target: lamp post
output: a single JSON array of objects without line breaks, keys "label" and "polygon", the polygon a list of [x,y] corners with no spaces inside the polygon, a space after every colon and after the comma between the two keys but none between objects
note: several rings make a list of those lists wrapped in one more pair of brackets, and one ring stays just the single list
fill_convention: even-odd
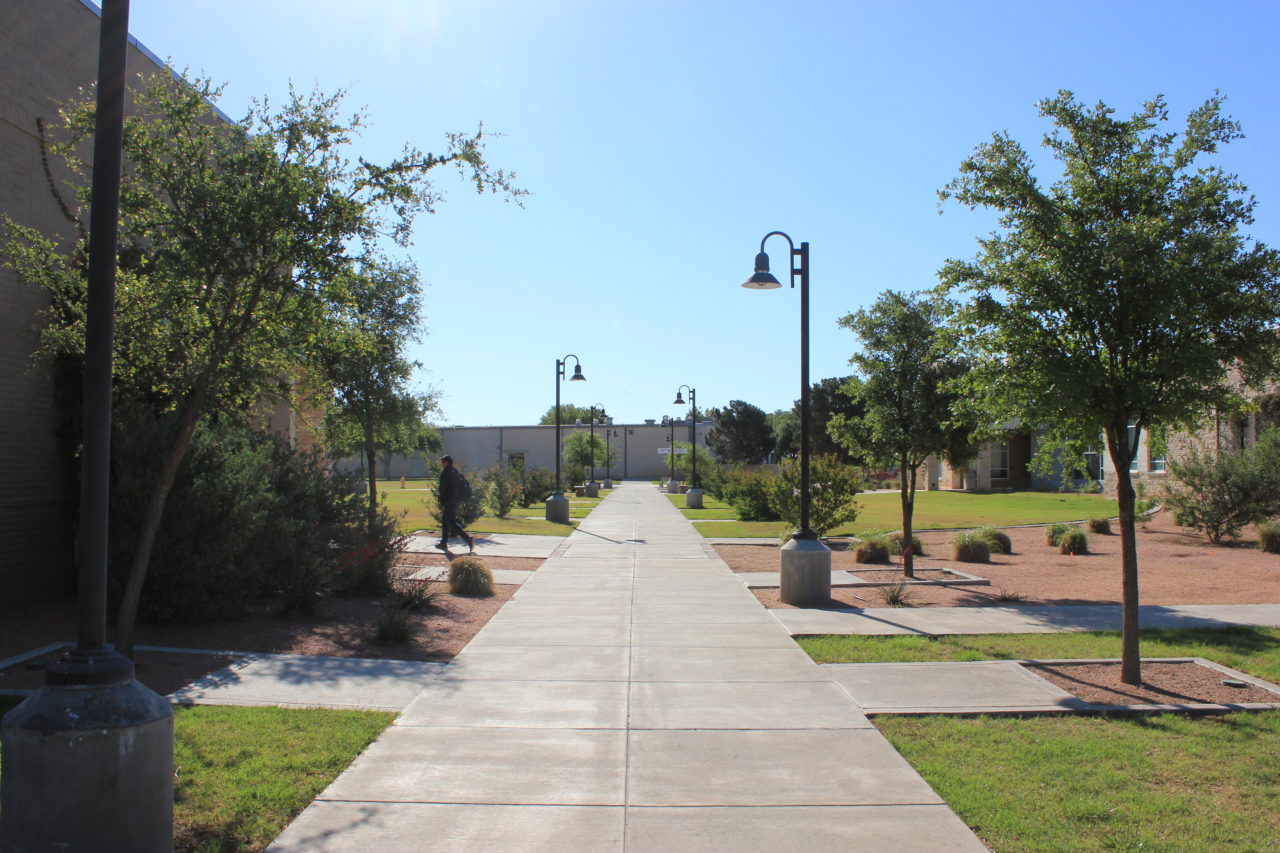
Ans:
[{"label": "lamp post", "polygon": [[607,419],[605,432],[606,442],[606,479],[604,483],[604,488],[608,490],[613,488],[613,483],[611,477],[611,458],[610,439],[617,436],[617,431],[610,425]]},{"label": "lamp post", "polygon": [[573,359],[575,363],[574,371],[569,381],[586,381],[577,355],[570,354],[556,361],[555,391],[556,395],[555,418],[555,442],[556,490],[546,501],[545,517],[548,522],[569,524],[569,503],[562,490],[561,483],[561,410],[560,387],[565,374],[565,368],[569,359]]},{"label": "lamp post", "polygon": [[690,452],[692,456],[691,465],[691,479],[690,488],[686,493],[686,508],[703,508],[703,492],[699,487],[699,482],[697,474],[696,433],[697,427],[696,390],[687,385],[681,385],[678,389],[674,403],[678,405],[684,405],[682,390],[686,389],[690,390]]},{"label": "lamp post", "polygon": [[0,784],[0,848],[7,850],[122,850],[151,851],[172,850],[173,712],[168,702],[135,680],[133,662],[106,643],[106,607],[115,284],[125,101],[129,0],[103,0],[100,25],[97,106],[94,137],[84,375],[77,645],[45,670],[45,686],[6,715],[0,728],[5,772]]},{"label": "lamp post", "polygon": [[594,428],[596,421],[596,411],[598,408],[602,414],[605,408],[601,405],[590,406],[589,446],[590,450],[590,477],[586,491],[587,496],[592,497],[598,497],[599,493],[599,483],[595,480],[594,471],[595,446],[594,443]]},{"label": "lamp post", "polygon": [[675,449],[674,436],[676,419],[672,417],[667,418],[670,429],[668,438],[669,448],[669,464],[670,472],[667,487],[668,494],[679,494],[679,484],[675,476]]},{"label": "lamp post", "polygon": [[784,602],[797,606],[822,604],[830,599],[830,552],[810,526],[810,425],[811,421],[809,369],[809,244],[803,241],[797,249],[789,235],[779,231],[772,231],[763,238],[755,262],[755,271],[742,286],[749,289],[764,290],[781,288],[781,284],[769,271],[769,259],[763,248],[770,237],[779,236],[786,240],[790,251],[790,286],[794,288],[798,277],[800,284],[801,317],[800,330],[801,345],[800,504],[800,526],[781,550],[781,578],[780,597]]}]

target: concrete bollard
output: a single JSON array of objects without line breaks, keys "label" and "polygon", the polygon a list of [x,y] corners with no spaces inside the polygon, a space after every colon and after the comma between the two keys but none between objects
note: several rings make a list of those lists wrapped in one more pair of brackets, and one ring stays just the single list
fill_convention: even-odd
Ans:
[{"label": "concrete bollard", "polygon": [[780,586],[780,597],[783,602],[799,607],[811,607],[825,604],[831,597],[831,551],[818,539],[792,539],[781,547]]}]

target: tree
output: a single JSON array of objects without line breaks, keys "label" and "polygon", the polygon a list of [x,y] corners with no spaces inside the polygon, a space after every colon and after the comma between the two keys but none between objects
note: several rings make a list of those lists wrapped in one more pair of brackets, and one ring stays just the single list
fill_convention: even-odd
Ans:
[{"label": "tree", "polygon": [[[240,122],[227,124],[212,111],[218,92],[208,81],[153,75],[135,96],[136,113],[126,120],[120,220],[120,271],[117,287],[115,378],[117,392],[142,400],[177,422],[172,444],[155,449],[164,461],[153,485],[118,615],[118,647],[130,654],[137,606],[168,494],[200,420],[216,412],[249,410],[287,391],[286,380],[309,356],[324,318],[323,292],[353,258],[368,253],[384,235],[407,244],[414,215],[433,211],[441,197],[426,176],[435,168],[453,164],[481,190],[519,196],[508,175],[490,168],[483,158],[483,129],[473,135],[449,134],[446,154],[434,155],[409,148],[385,166],[349,156],[364,117],[340,115],[342,96],[293,93],[278,111],[258,102]],[[34,232],[10,226],[5,260],[26,280],[47,287],[54,298],[45,343],[50,352],[82,353],[85,292],[83,242],[68,256]],[[90,98],[64,110],[54,154],[82,173],[76,152],[92,132],[94,105]],[[87,208],[87,188],[81,192],[81,210]]]},{"label": "tree", "polygon": [[1218,543],[1227,538],[1236,538],[1243,527],[1270,519],[1280,513],[1280,479],[1276,475],[1280,468],[1280,429],[1272,428],[1262,433],[1256,444],[1246,449],[1232,450],[1200,451],[1193,447],[1185,458],[1169,460],[1170,481],[1164,484],[1159,499],[1172,513],[1178,525],[1202,530],[1210,542]]},{"label": "tree", "polygon": [[369,528],[372,533],[377,523],[377,451],[389,453],[415,450],[427,430],[426,417],[435,407],[434,396],[412,394],[408,386],[417,363],[404,358],[405,346],[421,337],[420,283],[413,266],[389,264],[369,259],[340,272],[326,289],[327,317],[321,333],[322,347],[317,361],[332,395],[324,424],[328,446],[359,449],[367,463]]},{"label": "tree", "polygon": [[928,456],[935,454],[955,464],[971,457],[975,451],[976,424],[960,411],[960,392],[951,385],[969,369],[957,350],[956,335],[944,326],[946,310],[939,299],[915,297],[886,290],[869,309],[844,316],[838,323],[855,334],[863,350],[850,359],[861,374],[845,381],[843,391],[860,415],[840,413],[830,418],[830,437],[856,455],[896,469],[899,473],[903,534],[903,567],[906,578],[914,577],[914,556],[910,548],[917,477]]},{"label": "tree", "polygon": [[[864,464],[865,460],[854,450],[843,445],[831,435],[828,426],[834,416],[841,415],[851,419],[862,415],[860,398],[851,397],[843,390],[850,377],[824,378],[810,386],[810,408],[811,422],[810,451],[813,456],[824,455],[834,455],[846,464]],[[796,400],[793,406],[796,422],[795,442],[799,439],[798,427],[800,415],[800,401]]]},{"label": "tree", "polygon": [[982,240],[974,261],[949,260],[940,273],[944,285],[973,295],[960,321],[976,363],[967,387],[993,402],[993,415],[1019,415],[1028,423],[1047,424],[1052,435],[1086,440],[1103,433],[1116,478],[1122,546],[1123,612],[1123,682],[1140,684],[1138,563],[1134,513],[1135,493],[1129,472],[1139,430],[1192,423],[1216,405],[1231,406],[1239,396],[1229,379],[1236,369],[1246,387],[1275,372],[1277,361],[1276,321],[1280,314],[1280,259],[1274,251],[1241,235],[1240,228],[1251,223],[1254,202],[1238,177],[1202,160],[1241,135],[1239,125],[1221,113],[1222,97],[1216,94],[1189,115],[1182,134],[1161,129],[1168,118],[1164,98],[1157,97],[1124,121],[1103,103],[1089,109],[1065,91],[1039,103],[1040,114],[1057,125],[1043,140],[1064,171],[1060,180],[1041,188],[1025,150],[1005,134],[997,134],[962,163],[959,176],[940,192],[941,198],[997,211],[1001,230]]},{"label": "tree", "polygon": [[[601,408],[594,408],[594,414],[590,407],[582,407],[571,404],[561,404],[561,412],[560,423],[572,425],[578,420],[584,425],[589,425],[593,414],[598,424],[607,423],[608,414]],[[539,425],[554,425],[556,421],[556,408],[553,404],[540,419]]]},{"label": "tree", "polygon": [[780,459],[796,457],[799,453],[800,417],[797,408],[789,410],[778,410],[767,415],[767,419],[774,438],[774,448],[772,452]]},{"label": "tree", "polygon": [[593,435],[588,430],[580,430],[571,433],[563,442],[562,454],[565,462],[572,466],[604,468],[606,464],[615,465],[617,461],[617,452],[612,446],[606,447],[606,442],[602,434]]},{"label": "tree", "polygon": [[773,450],[775,440],[765,412],[757,407],[740,400],[732,400],[725,409],[712,408],[709,413],[717,425],[706,433],[706,446],[720,459],[727,462],[759,463]]}]

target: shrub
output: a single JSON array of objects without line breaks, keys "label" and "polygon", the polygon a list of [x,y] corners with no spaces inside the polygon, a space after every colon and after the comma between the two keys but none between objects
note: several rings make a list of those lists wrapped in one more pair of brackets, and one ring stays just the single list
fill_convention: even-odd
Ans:
[{"label": "shrub", "polygon": [[519,500],[520,506],[526,508],[538,503],[544,502],[555,490],[555,476],[554,471],[540,468],[529,469],[525,468],[518,469],[520,477],[521,494]]},{"label": "shrub", "polygon": [[997,528],[990,526],[985,526],[976,530],[975,533],[988,544],[989,552],[995,554],[1012,554],[1011,540],[1007,533]]},{"label": "shrub", "polygon": [[877,592],[885,605],[892,607],[907,607],[911,605],[912,595],[910,587],[904,582],[900,581],[890,585],[878,588]]},{"label": "shrub", "polygon": [[521,500],[523,493],[520,472],[510,467],[496,467],[483,472],[481,479],[485,486],[485,506],[494,517],[505,518],[513,507]]},{"label": "shrub", "polygon": [[997,590],[996,599],[1002,602],[1020,602],[1024,600],[1024,594],[1001,587]]},{"label": "shrub", "polygon": [[778,516],[770,504],[771,485],[778,475],[761,470],[736,470],[727,473],[722,488],[723,499],[732,506],[742,521],[754,521],[777,520]]},{"label": "shrub", "polygon": [[989,562],[990,556],[990,547],[987,541],[975,531],[964,531],[953,537],[951,541],[952,551],[952,559],[959,562],[984,563]]},{"label": "shrub", "polygon": [[375,637],[378,641],[392,643],[404,643],[410,641],[420,628],[420,624],[413,616],[411,610],[397,603],[392,603],[383,607],[375,627]]},{"label": "shrub", "polygon": [[1261,550],[1271,553],[1280,553],[1280,523],[1272,521],[1261,522],[1257,525],[1257,529],[1259,536],[1259,546]]},{"label": "shrub", "polygon": [[1058,547],[1062,536],[1074,529],[1073,526],[1065,523],[1057,522],[1046,527],[1046,544],[1052,547]]},{"label": "shrub", "polygon": [[[334,474],[317,453],[294,450],[282,437],[258,431],[230,416],[198,426],[189,453],[177,472],[154,547],[139,610],[140,619],[153,621],[214,619],[242,614],[250,603],[267,596],[278,596],[287,611],[311,613],[329,592],[349,586],[384,592],[388,574],[403,541],[395,534],[395,517],[381,507],[370,530],[367,499],[359,474]],[[122,398],[116,406],[113,445],[112,566],[125,567],[131,557],[159,459],[155,449],[172,439],[173,418],[153,413],[148,407]],[[119,595],[124,571],[111,571],[114,597]]]},{"label": "shrub", "polygon": [[443,573],[432,577],[418,579],[404,578],[398,578],[393,581],[391,591],[391,596],[395,605],[412,612],[421,611],[434,605],[437,598],[442,594],[442,590],[433,588],[443,580]]},{"label": "shrub", "polygon": [[1161,497],[1164,504],[1172,510],[1176,522],[1182,526],[1201,530],[1211,542],[1218,543],[1225,539],[1238,537],[1244,527],[1280,514],[1280,477],[1275,476],[1280,467],[1280,431],[1274,428],[1263,432],[1255,446],[1236,452],[1202,453],[1194,447],[1184,461],[1170,460],[1169,467],[1172,482],[1166,484]]},{"label": "shrub", "polygon": [[1089,519],[1088,526],[1090,532],[1101,535],[1110,535],[1112,531],[1110,519],[1105,517]]},{"label": "shrub", "polygon": [[865,564],[886,564],[890,562],[889,543],[885,537],[872,537],[859,543],[854,552],[854,559],[856,563]]},{"label": "shrub", "polygon": [[[821,536],[841,525],[856,519],[857,507],[854,499],[862,486],[860,471],[843,463],[835,455],[820,455],[810,458],[810,528]],[[778,517],[797,528],[800,524],[800,465],[798,460],[787,460],[782,463],[780,475],[771,484],[769,496],[771,506]]]},{"label": "shrub", "polygon": [[1066,555],[1088,554],[1088,534],[1081,528],[1072,528],[1062,534],[1058,543],[1060,553]]},{"label": "shrub", "polygon": [[450,591],[457,595],[480,597],[486,597],[494,595],[492,574],[481,558],[473,556],[459,556],[450,562],[448,579]]},{"label": "shrub", "polygon": [[[904,538],[902,530],[887,535],[886,540],[889,552],[892,556],[901,556],[903,552],[903,544]],[[912,537],[912,553],[916,556],[925,556],[926,552],[919,537],[913,534]]]}]

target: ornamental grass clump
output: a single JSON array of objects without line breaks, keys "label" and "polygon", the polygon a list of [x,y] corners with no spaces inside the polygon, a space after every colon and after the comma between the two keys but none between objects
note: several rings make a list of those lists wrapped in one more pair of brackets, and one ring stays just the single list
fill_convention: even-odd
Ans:
[{"label": "ornamental grass clump", "polygon": [[886,564],[890,562],[889,555],[889,544],[886,538],[881,536],[876,536],[865,540],[859,543],[854,552],[855,563],[866,564]]},{"label": "ornamental grass clump", "polygon": [[885,605],[892,607],[907,607],[911,606],[912,597],[910,587],[904,582],[900,581],[890,585],[878,588],[877,592]]},{"label": "ornamental grass clump", "polygon": [[481,558],[473,556],[460,556],[450,561],[449,578],[450,591],[456,595],[486,597],[494,595],[492,574]]},{"label": "ornamental grass clump", "polygon": [[1072,528],[1063,534],[1059,539],[1058,545],[1060,553],[1066,555],[1088,554],[1088,534],[1081,528]]},{"label": "ornamental grass clump", "polygon": [[977,536],[987,543],[990,553],[995,554],[1012,554],[1011,538],[1003,531],[991,526],[985,526],[974,531]]},{"label": "ornamental grass clump", "polygon": [[1090,532],[1102,535],[1110,535],[1112,531],[1110,519],[1105,517],[1093,518],[1088,521],[1088,527]]},{"label": "ornamental grass clump", "polygon": [[1049,525],[1046,529],[1046,544],[1052,547],[1058,547],[1062,536],[1074,529],[1072,525],[1060,522]]},{"label": "ornamental grass clump", "polygon": [[1257,528],[1259,536],[1259,546],[1261,550],[1270,553],[1280,553],[1280,522],[1270,521],[1258,523]]},{"label": "ornamental grass clump", "polygon": [[420,623],[414,618],[411,610],[399,602],[393,602],[383,608],[376,625],[375,636],[378,641],[392,643],[404,643],[410,641],[420,628]]},{"label": "ornamental grass clump", "polygon": [[[898,531],[888,535],[887,541],[889,553],[894,556],[901,556],[903,552],[903,547],[904,537],[902,532]],[[913,534],[911,541],[911,545],[912,553],[916,556],[925,556],[926,552],[919,537]]]},{"label": "ornamental grass clump", "polygon": [[951,539],[952,553],[952,559],[959,562],[982,563],[989,562],[991,550],[988,542],[975,530],[961,532]]}]

